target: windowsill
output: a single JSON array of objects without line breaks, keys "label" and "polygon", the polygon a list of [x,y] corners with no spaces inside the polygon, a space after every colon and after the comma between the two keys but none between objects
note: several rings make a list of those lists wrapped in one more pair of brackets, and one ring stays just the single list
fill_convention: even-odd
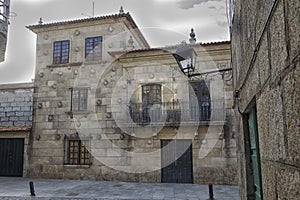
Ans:
[{"label": "windowsill", "polygon": [[90,113],[89,111],[69,111],[65,113],[68,114],[72,119],[74,115],[86,115]]},{"label": "windowsill", "polygon": [[82,64],[82,62],[77,62],[73,63],[70,63],[56,64],[47,65],[48,68],[55,68],[64,67],[81,66]]},{"label": "windowsill", "polygon": [[78,165],[64,164],[64,167],[69,168],[88,168],[92,165],[91,164],[85,165]]},{"label": "windowsill", "polygon": [[104,60],[99,60],[91,61],[93,60],[89,61],[85,60],[83,64],[87,65],[100,64],[104,64],[108,62]]}]

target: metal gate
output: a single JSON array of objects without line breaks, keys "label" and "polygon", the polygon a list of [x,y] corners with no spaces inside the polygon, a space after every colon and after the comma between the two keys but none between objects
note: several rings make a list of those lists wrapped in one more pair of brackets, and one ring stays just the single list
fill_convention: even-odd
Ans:
[{"label": "metal gate", "polygon": [[162,175],[162,182],[171,183],[193,183],[192,152],[192,140],[161,140],[161,145],[162,149],[161,153]]},{"label": "metal gate", "polygon": [[24,145],[24,139],[0,139],[0,176],[7,176],[22,177],[23,171],[23,165]]}]

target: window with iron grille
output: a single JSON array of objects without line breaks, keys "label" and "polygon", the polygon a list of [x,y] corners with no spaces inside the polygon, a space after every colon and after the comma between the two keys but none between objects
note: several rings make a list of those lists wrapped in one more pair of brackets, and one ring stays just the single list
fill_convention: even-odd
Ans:
[{"label": "window with iron grille", "polygon": [[87,111],[87,107],[88,89],[86,88],[73,88],[71,91],[71,111],[79,112],[82,111]]},{"label": "window with iron grille", "polygon": [[96,37],[86,38],[85,43],[85,59],[88,61],[98,61],[102,59],[102,36],[100,36]]},{"label": "window with iron grille", "polygon": [[161,106],[156,106],[162,104],[162,98],[161,89],[161,85],[159,84],[148,84],[142,86],[142,121],[143,123],[148,122],[146,123],[153,121],[151,122],[160,121],[161,119]]},{"label": "window with iron grille", "polygon": [[53,57],[53,64],[62,64],[69,63],[69,55],[70,41],[68,40],[64,40],[66,41],[58,41],[54,42]]},{"label": "window with iron grille", "polygon": [[190,82],[191,88],[189,95],[190,93],[190,104],[191,114],[191,118],[195,120],[205,121],[209,121],[211,117],[211,101],[209,87],[209,82],[207,81],[192,81],[194,82]]},{"label": "window with iron grille", "polygon": [[152,106],[154,104],[161,104],[162,99],[161,90],[161,85],[159,84],[147,84],[142,86],[142,97],[143,105],[147,106]]},{"label": "window with iron grille", "polygon": [[68,142],[67,160],[67,164],[72,165],[87,165],[91,164],[90,161],[90,154],[89,150],[90,146],[90,141],[88,140],[81,140],[77,139],[73,140],[74,139],[70,139],[66,142]]}]

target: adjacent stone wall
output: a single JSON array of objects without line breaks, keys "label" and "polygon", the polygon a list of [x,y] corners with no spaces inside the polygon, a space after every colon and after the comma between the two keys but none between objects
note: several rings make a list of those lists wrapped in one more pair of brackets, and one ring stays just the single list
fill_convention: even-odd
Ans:
[{"label": "adjacent stone wall", "polygon": [[15,84],[6,84],[0,85],[0,138],[24,138],[24,147],[23,170],[23,175],[25,178],[28,174],[29,165],[30,149],[31,145],[30,138],[32,124],[33,114],[33,94],[34,92],[33,83],[19,83]]},{"label": "adjacent stone wall", "polygon": [[0,127],[7,127],[28,126],[32,126],[33,100],[33,83],[23,83],[21,84],[10,84],[0,85]]},{"label": "adjacent stone wall", "polygon": [[299,137],[300,129],[300,120],[299,116],[300,108],[300,82],[299,76],[300,72],[299,59],[300,39],[299,35],[300,29],[299,27],[300,21],[299,15],[300,5],[299,1],[293,0],[276,0],[272,1],[235,1],[235,15],[233,23],[232,38],[232,51],[233,55],[232,60],[234,69],[235,81],[234,88],[240,92],[240,100],[235,105],[238,122],[237,127],[241,133],[238,137],[239,184],[241,188],[240,193],[241,199],[246,199],[251,192],[247,187],[248,179],[246,175],[248,170],[248,166],[246,162],[245,145],[245,141],[244,130],[248,128],[243,123],[243,119],[238,110],[239,109],[245,118],[250,108],[256,104],[258,125],[262,180],[263,193],[264,199],[294,199],[299,196],[300,186],[300,159],[299,155],[300,147]]}]

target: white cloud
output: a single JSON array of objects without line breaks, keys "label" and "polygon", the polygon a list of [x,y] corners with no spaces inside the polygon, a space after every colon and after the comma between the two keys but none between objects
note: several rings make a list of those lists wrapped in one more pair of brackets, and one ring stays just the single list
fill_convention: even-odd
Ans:
[{"label": "white cloud", "polygon": [[179,0],[178,3],[180,8],[184,9],[188,9],[192,8],[196,5],[205,3],[215,1],[223,1],[221,0]]}]

